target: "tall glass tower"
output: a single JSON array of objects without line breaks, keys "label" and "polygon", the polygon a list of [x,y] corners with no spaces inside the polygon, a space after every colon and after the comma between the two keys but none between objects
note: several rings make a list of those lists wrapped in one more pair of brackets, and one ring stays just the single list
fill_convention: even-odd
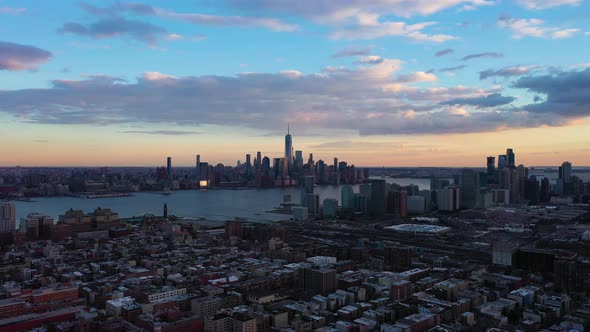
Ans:
[{"label": "tall glass tower", "polygon": [[[289,173],[293,168],[293,152],[292,141],[292,137],[290,134],[290,129],[288,124],[288,131],[286,136],[285,137],[285,161],[287,164],[287,168]],[[288,175],[290,174],[286,174],[284,175]]]}]

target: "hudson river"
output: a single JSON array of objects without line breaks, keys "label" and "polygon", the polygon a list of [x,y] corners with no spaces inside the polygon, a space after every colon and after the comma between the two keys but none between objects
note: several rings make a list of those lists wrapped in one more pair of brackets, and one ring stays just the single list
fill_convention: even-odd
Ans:
[{"label": "hudson river", "polygon": [[[167,196],[155,193],[140,192],[128,197],[86,199],[71,197],[65,197],[33,198],[32,202],[15,201],[17,217],[17,223],[28,214],[34,212],[43,213],[54,217],[57,222],[58,216],[71,208],[91,212],[98,207],[110,208],[122,217],[142,216],[147,213],[162,215],[164,203],[167,203],[169,215],[175,215],[181,218],[185,217],[204,218],[211,221],[223,221],[233,219],[237,217],[259,222],[279,221],[290,219],[290,215],[271,213],[267,212],[282,204],[284,194],[292,194],[292,202],[298,204],[300,199],[300,188],[275,188],[267,189],[225,190],[218,189],[206,190],[193,190],[175,191]],[[320,200],[327,198],[336,198],[340,203],[342,186],[319,186],[314,188],[314,192],[320,195]],[[416,184],[422,189],[430,189],[430,179],[422,179],[396,178],[385,180],[403,185]],[[360,186],[354,185],[354,191],[358,192]]]}]

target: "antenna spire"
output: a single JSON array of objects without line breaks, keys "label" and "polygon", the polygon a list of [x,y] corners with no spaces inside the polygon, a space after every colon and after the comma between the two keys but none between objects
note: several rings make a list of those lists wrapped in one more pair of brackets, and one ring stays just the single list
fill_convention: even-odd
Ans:
[{"label": "antenna spire", "polygon": [[290,133],[290,123],[288,123],[288,136]]}]

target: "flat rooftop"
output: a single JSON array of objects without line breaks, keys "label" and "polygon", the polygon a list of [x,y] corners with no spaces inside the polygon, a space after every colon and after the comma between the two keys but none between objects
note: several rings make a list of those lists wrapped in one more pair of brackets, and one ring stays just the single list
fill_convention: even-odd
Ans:
[{"label": "flat rooftop", "polygon": [[385,229],[401,232],[406,232],[429,233],[433,233],[433,234],[445,232],[451,229],[448,227],[432,225],[416,224],[399,224],[401,225],[396,225],[385,227]]}]

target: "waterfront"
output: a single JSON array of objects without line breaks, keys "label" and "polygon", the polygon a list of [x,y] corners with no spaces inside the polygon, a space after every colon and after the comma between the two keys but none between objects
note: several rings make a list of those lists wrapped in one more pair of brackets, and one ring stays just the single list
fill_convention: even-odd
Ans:
[{"label": "waterfront", "polygon": [[[139,192],[127,197],[115,197],[90,199],[71,197],[44,197],[34,198],[31,202],[14,201],[17,215],[17,222],[30,213],[37,212],[50,215],[57,220],[59,215],[71,208],[90,212],[99,207],[110,208],[122,217],[142,216],[147,213],[161,215],[165,203],[168,207],[169,214],[184,218],[204,218],[209,221],[223,221],[233,219],[237,217],[258,222],[269,222],[290,219],[288,215],[267,212],[282,204],[284,195],[288,194],[292,195],[292,202],[298,204],[300,199],[299,188],[295,187],[285,188],[234,190],[213,189],[209,190],[191,190],[175,191],[168,195],[162,195],[154,193]],[[334,198],[340,201],[342,186],[327,186],[315,186],[314,191],[320,195],[320,200],[327,198]],[[430,189],[429,179],[387,178],[387,182],[392,182],[402,185],[416,184],[422,189]],[[353,185],[355,192],[359,191],[359,185]]]}]

